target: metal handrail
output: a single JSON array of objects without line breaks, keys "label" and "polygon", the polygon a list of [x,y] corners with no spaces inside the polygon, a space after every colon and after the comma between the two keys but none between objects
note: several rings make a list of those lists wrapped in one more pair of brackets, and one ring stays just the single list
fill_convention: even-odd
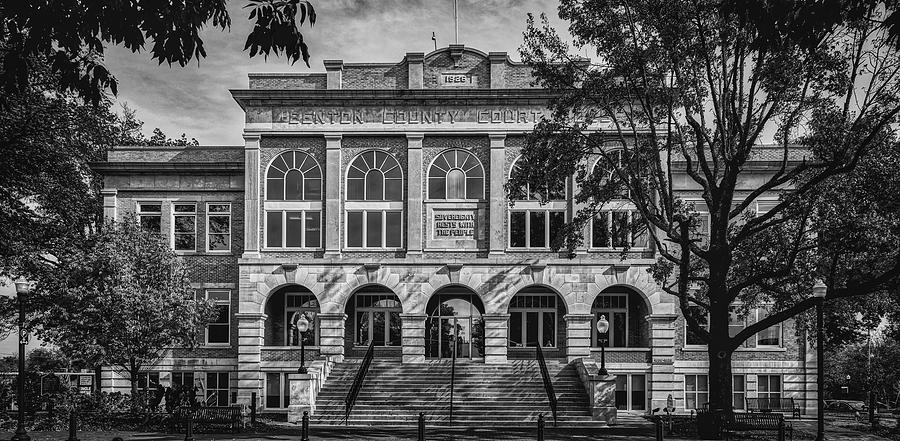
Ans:
[{"label": "metal handrail", "polygon": [[542,377],[545,390],[547,394],[551,410],[554,420],[554,426],[557,426],[557,399],[547,367],[540,343],[536,344],[536,353]]},{"label": "metal handrail", "polygon": [[359,369],[345,399],[345,425],[349,425],[349,415],[354,405],[372,360],[374,357],[374,338],[370,343]]},{"label": "metal handrail", "polygon": [[452,351],[451,373],[450,386],[450,397],[449,420],[449,425],[453,425],[453,409],[455,378],[456,355],[457,349],[456,339],[454,339],[454,345]]}]

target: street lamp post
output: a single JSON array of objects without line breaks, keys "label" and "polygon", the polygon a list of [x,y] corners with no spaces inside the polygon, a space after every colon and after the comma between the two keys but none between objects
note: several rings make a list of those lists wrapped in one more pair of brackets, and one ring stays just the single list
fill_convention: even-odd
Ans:
[{"label": "street lamp post", "polygon": [[825,336],[824,327],[824,302],[827,291],[827,287],[821,280],[817,280],[812,289],[813,295],[817,300],[816,306],[817,320],[817,386],[818,390],[817,397],[818,416],[817,421],[817,432],[816,441],[824,441],[824,359],[824,340]]},{"label": "street lamp post", "polygon": [[307,369],[305,366],[305,334],[309,328],[309,322],[305,315],[306,314],[301,314],[299,318],[296,323],[297,328],[299,332],[299,336],[301,352],[301,365],[298,370],[298,373],[303,374],[307,374]]},{"label": "street lamp post", "polygon": [[599,370],[599,375],[605,376],[608,375],[605,365],[605,349],[607,338],[607,333],[609,329],[609,323],[605,316],[606,315],[601,315],[597,322],[597,331],[601,334],[600,338],[601,352],[601,366]]},{"label": "street lamp post", "polygon": [[25,355],[27,340],[27,335],[25,329],[25,318],[24,297],[30,293],[32,288],[32,283],[25,280],[20,280],[15,282],[17,297],[19,317],[18,316],[19,336],[19,341],[17,398],[18,416],[17,427],[15,434],[12,438],[13,441],[30,441],[30,437],[25,430]]}]

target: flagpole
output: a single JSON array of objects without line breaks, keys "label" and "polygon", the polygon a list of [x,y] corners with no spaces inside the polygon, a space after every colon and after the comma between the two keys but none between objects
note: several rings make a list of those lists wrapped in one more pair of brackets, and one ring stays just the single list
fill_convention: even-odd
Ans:
[{"label": "flagpole", "polygon": [[459,39],[458,12],[458,0],[454,0],[454,12],[455,34],[455,43],[459,45]]}]

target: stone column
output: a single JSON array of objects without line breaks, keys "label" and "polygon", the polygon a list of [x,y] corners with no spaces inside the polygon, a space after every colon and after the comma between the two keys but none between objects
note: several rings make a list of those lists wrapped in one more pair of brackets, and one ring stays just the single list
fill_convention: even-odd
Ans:
[{"label": "stone column", "polygon": [[325,355],[332,356],[335,362],[342,362],[344,354],[344,342],[345,324],[347,316],[343,313],[321,313],[318,315],[319,321],[319,331],[320,339],[319,344],[320,354]]},{"label": "stone column", "polygon": [[669,394],[676,395],[676,390],[680,390],[680,386],[676,382],[673,363],[675,352],[675,321],[677,316],[673,314],[651,314],[647,318],[650,325],[652,362],[649,383],[649,387],[651,394],[651,403],[650,408],[665,408]]},{"label": "stone column", "polygon": [[288,377],[290,393],[288,411],[288,423],[300,423],[302,420],[303,412],[308,411],[310,416],[314,414],[315,409],[314,382],[313,376],[309,374],[289,374]]},{"label": "stone column", "polygon": [[104,220],[117,220],[117,189],[103,188],[100,193],[103,199],[103,204]]},{"label": "stone column", "polygon": [[483,316],[485,327],[484,335],[485,347],[485,364],[506,364],[508,361],[508,330],[509,314],[493,314]]},{"label": "stone column", "polygon": [[260,135],[250,134],[244,134],[245,148],[245,164],[244,213],[244,258],[259,258],[260,218],[260,208],[259,203],[260,199]]},{"label": "stone column", "polygon": [[424,133],[407,133],[408,149],[407,153],[408,159],[407,183],[408,187],[407,222],[407,256],[421,256],[424,242],[423,237],[423,168],[422,145]]},{"label": "stone column", "polygon": [[261,313],[247,312],[240,312],[235,314],[238,326],[238,401],[242,403],[251,404],[251,393],[257,393],[257,406],[262,407],[262,375],[260,371],[261,349],[264,343],[264,333],[263,329],[266,315]]},{"label": "stone column", "polygon": [[408,314],[402,313],[400,315],[402,322],[402,363],[425,363],[425,329],[426,315],[422,314]]},{"label": "stone column", "polygon": [[489,255],[494,256],[504,255],[506,246],[506,218],[507,204],[504,186],[506,181],[505,162],[505,147],[506,133],[501,134],[489,134],[490,142],[490,194],[489,217],[490,221],[489,232]]},{"label": "stone column", "polygon": [[342,171],[341,162],[342,154],[341,149],[342,133],[330,133],[325,135],[326,145],[325,186],[325,220],[324,224],[325,230],[325,257],[340,257],[341,253],[343,232],[341,226],[341,205]]},{"label": "stone column", "polygon": [[566,322],[566,353],[568,362],[572,362],[581,358],[590,358],[591,340],[591,323],[594,315],[589,314],[566,314],[564,318]]}]

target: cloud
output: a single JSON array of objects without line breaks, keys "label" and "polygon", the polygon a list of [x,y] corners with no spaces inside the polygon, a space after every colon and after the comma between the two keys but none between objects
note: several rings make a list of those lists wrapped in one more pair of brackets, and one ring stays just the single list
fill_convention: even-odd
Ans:
[{"label": "cloud", "polygon": [[[453,0],[343,0],[320,2],[314,0],[318,21],[312,28],[304,25],[301,29],[311,52],[310,69],[301,62],[291,65],[282,57],[250,57],[242,48],[251,27],[243,1],[228,3],[233,25],[228,32],[208,27],[201,32],[208,57],[184,67],[156,64],[146,52],[134,54],[122,48],[112,47],[107,50],[107,64],[119,81],[120,98],[136,109],[148,132],[157,126],[172,138],[184,133],[204,144],[242,145],[243,112],[231,98],[228,89],[248,87],[248,72],[323,72],[322,59],[341,59],[347,62],[398,62],[408,52],[428,52],[433,50],[432,31],[436,34],[439,48],[454,42]],[[505,51],[517,60],[527,13],[546,13],[555,18],[557,3],[538,0],[461,0],[459,4],[459,23],[460,43],[485,51]]]}]

